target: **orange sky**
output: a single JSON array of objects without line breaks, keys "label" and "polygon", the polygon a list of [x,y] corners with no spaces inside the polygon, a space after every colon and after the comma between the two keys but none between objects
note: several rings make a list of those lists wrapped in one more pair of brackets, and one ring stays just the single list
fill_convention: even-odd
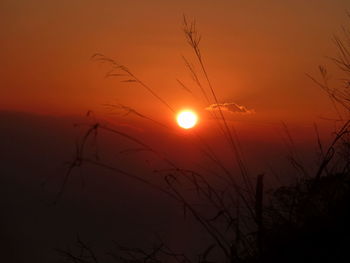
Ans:
[{"label": "orange sky", "polygon": [[109,69],[89,60],[92,54],[99,52],[112,57],[129,68],[176,109],[189,106],[203,107],[177,84],[177,77],[191,88],[196,89],[182,60],[182,54],[195,62],[181,30],[182,13],[196,18],[199,30],[203,36],[201,48],[210,77],[221,102],[234,102],[256,111],[255,116],[238,116],[239,119],[249,118],[262,121],[272,121],[284,119],[299,120],[303,119],[310,120],[329,113],[328,101],[322,92],[306,77],[305,73],[316,74],[318,65],[328,63],[324,56],[336,54],[331,41],[332,34],[339,32],[341,25],[346,23],[346,9],[350,7],[345,0],[283,1],[261,1],[255,0],[235,1],[183,0],[171,1],[149,0],[145,1],[79,0],[74,1],[2,0],[0,6],[1,28],[0,109],[35,112],[47,114],[80,114],[90,110],[105,113],[105,109],[101,104],[117,102],[122,103],[159,119],[174,119],[151,95],[135,84],[120,83],[118,79],[105,79],[104,75]]},{"label": "orange sky", "polygon": [[[327,56],[336,56],[332,35],[341,33],[341,25],[350,25],[346,12],[350,7],[350,0],[35,0],[0,0],[0,151],[1,175],[0,206],[3,212],[0,221],[0,245],[5,248],[4,262],[57,262],[55,250],[73,246],[77,232],[100,253],[110,247],[110,239],[132,247],[147,247],[159,238],[151,233],[159,233],[164,242],[176,251],[187,251],[194,255],[205,247],[206,238],[188,218],[182,229],[184,210],[150,185],[145,185],[99,166],[88,165],[83,159],[91,159],[164,186],[167,192],[174,168],[189,169],[198,172],[217,192],[225,195],[230,186],[220,179],[229,173],[230,180],[241,182],[244,171],[238,172],[243,162],[253,183],[257,175],[264,174],[264,189],[289,183],[306,170],[311,176],[319,170],[321,158],[314,123],[319,127],[321,144],[327,149],[334,122],[321,119],[335,115],[325,94],[304,73],[317,74],[318,64],[327,64],[333,77],[333,84],[337,84],[338,74]],[[201,50],[208,73],[219,101],[236,110],[242,105],[256,113],[242,114],[225,112],[229,129],[235,128],[234,140],[227,139],[232,133],[223,133],[218,127],[221,122],[215,121],[206,109],[209,104],[195,98],[181,87],[175,79],[180,80],[201,96],[182,59],[183,54],[199,68],[182,32],[182,14],[196,18],[199,31],[202,35]],[[91,56],[98,51],[125,65],[177,111],[184,108],[192,108],[199,112],[199,123],[194,129],[186,130],[179,128],[175,122],[175,115],[144,89],[135,83],[121,83],[118,78],[104,78],[109,66],[90,61]],[[116,115],[103,104],[122,103],[167,126],[166,128],[132,114],[115,118],[112,126],[116,132],[101,128],[90,133],[90,138],[84,137],[90,126],[73,124],[88,124],[85,113],[92,109],[100,124]],[[59,196],[62,185],[66,187],[58,206],[48,205]],[[183,187],[186,198],[196,192],[185,182]],[[67,180],[67,171],[72,162],[78,165]],[[86,142],[83,147],[77,147],[77,142]],[[289,135],[281,122],[287,123]],[[205,218],[209,214],[203,205]],[[6,260],[7,256],[19,259]]]}]

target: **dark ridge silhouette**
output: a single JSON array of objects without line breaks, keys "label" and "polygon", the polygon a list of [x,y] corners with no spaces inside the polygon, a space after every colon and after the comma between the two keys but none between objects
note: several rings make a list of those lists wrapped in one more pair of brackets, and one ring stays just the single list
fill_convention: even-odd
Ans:
[{"label": "dark ridge silhouette", "polygon": [[[350,258],[346,250],[347,237],[349,233],[348,221],[350,212],[348,204],[350,195],[349,186],[349,120],[340,114],[338,106],[343,107],[348,117],[348,94],[346,89],[327,87],[328,74],[324,67],[320,67],[322,82],[313,77],[309,77],[326,92],[334,104],[342,124],[327,147],[323,146],[316,127],[317,142],[320,150],[320,161],[314,172],[309,170],[296,151],[293,138],[286,124],[282,123],[286,138],[285,142],[289,150],[287,157],[295,172],[293,182],[288,185],[281,185],[272,189],[268,193],[264,187],[264,174],[251,175],[242,153],[240,141],[234,128],[229,125],[224,113],[227,104],[220,102],[208,74],[200,47],[201,37],[197,30],[195,21],[190,22],[184,17],[183,26],[186,39],[193,52],[202,74],[204,81],[197,74],[192,63],[184,58],[185,63],[207,103],[219,111],[210,111],[216,121],[220,135],[224,137],[232,155],[232,161],[237,165],[239,177],[224,165],[210,144],[195,134],[203,153],[220,171],[209,175],[194,169],[183,168],[154,147],[135,136],[96,122],[90,124],[79,146],[75,159],[66,176],[59,194],[63,194],[68,176],[72,175],[74,168],[84,165],[92,165],[112,171],[116,174],[132,178],[169,197],[182,208],[184,218],[190,216],[208,237],[209,242],[197,255],[197,259],[184,253],[173,252],[162,238],[158,238],[157,243],[148,250],[118,245],[114,252],[109,253],[116,261],[127,262],[161,262],[165,261],[190,262],[196,261],[201,262],[310,262],[324,261],[329,262],[347,262]],[[137,145],[132,152],[148,151],[161,161],[166,168],[153,170],[153,174],[159,179],[156,183],[151,179],[136,175],[98,159],[85,158],[85,148],[92,136],[100,129],[121,137]],[[146,86],[123,66],[118,65],[110,58],[97,54],[92,57],[100,61],[110,63],[134,78],[130,81],[139,83],[145,88],[160,102],[172,110],[168,103],[160,96]],[[340,52],[340,58],[332,59],[345,73],[349,72],[349,54],[347,44],[336,38],[335,42]],[[77,246],[87,254],[86,262],[98,262],[90,247],[78,239]],[[66,259],[79,262],[85,258],[70,251],[61,251]],[[139,113],[123,108],[142,118],[155,122]],[[241,111],[247,109],[231,104]],[[186,86],[179,82],[187,91]]]}]

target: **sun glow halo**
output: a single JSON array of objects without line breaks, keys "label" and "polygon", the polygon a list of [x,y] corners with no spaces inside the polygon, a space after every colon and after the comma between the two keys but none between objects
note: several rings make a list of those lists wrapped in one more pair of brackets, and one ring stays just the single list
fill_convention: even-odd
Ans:
[{"label": "sun glow halo", "polygon": [[181,128],[188,129],[192,128],[196,125],[198,121],[198,117],[196,113],[190,110],[184,110],[179,113],[178,114],[176,119],[178,124]]}]

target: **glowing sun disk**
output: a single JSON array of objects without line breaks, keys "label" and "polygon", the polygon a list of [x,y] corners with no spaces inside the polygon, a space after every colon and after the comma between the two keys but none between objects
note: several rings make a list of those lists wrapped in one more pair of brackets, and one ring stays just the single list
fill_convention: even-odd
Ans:
[{"label": "glowing sun disk", "polygon": [[196,113],[192,111],[188,110],[183,110],[185,111],[181,111],[177,116],[177,122],[179,126],[185,129],[189,129],[194,127],[197,124],[198,118]]}]

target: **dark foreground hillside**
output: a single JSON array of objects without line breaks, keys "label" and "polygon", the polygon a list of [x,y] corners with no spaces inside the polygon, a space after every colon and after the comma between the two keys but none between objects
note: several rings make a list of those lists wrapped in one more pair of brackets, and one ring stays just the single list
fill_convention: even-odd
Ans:
[{"label": "dark foreground hillside", "polygon": [[350,256],[348,248],[350,240],[350,179],[348,171],[343,173],[332,174],[316,179],[311,179],[303,181],[294,186],[284,187],[275,191],[272,206],[267,208],[272,210],[267,211],[269,223],[266,227],[264,234],[263,249],[263,262],[349,262]]}]

